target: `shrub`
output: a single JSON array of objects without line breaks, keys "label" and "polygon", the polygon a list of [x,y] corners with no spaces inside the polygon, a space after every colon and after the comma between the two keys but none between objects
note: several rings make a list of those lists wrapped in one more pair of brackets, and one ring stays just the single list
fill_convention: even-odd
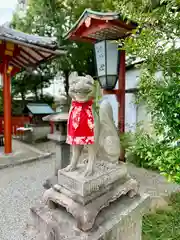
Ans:
[{"label": "shrub", "polygon": [[158,168],[162,175],[166,176],[168,179],[168,181],[172,181],[175,182],[180,183],[180,147],[173,147],[167,146],[166,150],[162,152],[160,156],[159,155],[155,161],[155,162],[158,166]]},{"label": "shrub", "polygon": [[180,183],[180,147],[176,146],[177,147],[173,147],[169,144],[167,142],[159,141],[149,135],[141,130],[139,130],[130,138],[128,147],[126,149],[127,154],[129,157],[130,155],[129,160],[138,166],[146,168],[149,168],[153,170],[159,170],[161,174],[167,177],[168,181],[171,181]]},{"label": "shrub", "polygon": [[155,163],[155,161],[161,154],[163,146],[162,144],[158,143],[148,134],[144,132],[142,131],[144,130],[140,130],[133,134],[133,135],[131,138],[129,146],[127,149],[127,155],[131,156],[130,159],[130,160],[138,166],[148,168],[154,169],[158,169],[158,167]]}]

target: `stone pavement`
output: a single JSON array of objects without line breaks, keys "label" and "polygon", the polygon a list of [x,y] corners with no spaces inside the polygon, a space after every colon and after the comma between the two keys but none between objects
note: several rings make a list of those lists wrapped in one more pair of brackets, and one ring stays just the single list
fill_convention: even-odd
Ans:
[{"label": "stone pavement", "polygon": [[140,184],[140,192],[147,193],[151,196],[151,210],[153,210],[157,208],[163,208],[167,206],[168,202],[168,198],[172,193],[176,192],[180,192],[180,185],[179,185],[175,183],[169,183],[165,177],[160,175],[158,172],[156,172],[142,168],[137,167],[132,164],[128,163],[128,171],[131,176],[137,180]]},{"label": "stone pavement", "polygon": [[32,146],[38,149],[43,152],[47,152],[52,153],[54,154],[55,152],[56,144],[52,141],[45,141],[47,142],[37,143],[30,146]]},{"label": "stone pavement", "polygon": [[4,148],[2,147],[0,147],[0,169],[7,167],[9,167],[22,164],[24,163],[33,161],[44,158],[48,157],[52,154],[44,149],[43,151],[42,151],[34,147],[19,141],[13,139],[12,144],[13,151],[12,154],[6,155],[4,153]]}]

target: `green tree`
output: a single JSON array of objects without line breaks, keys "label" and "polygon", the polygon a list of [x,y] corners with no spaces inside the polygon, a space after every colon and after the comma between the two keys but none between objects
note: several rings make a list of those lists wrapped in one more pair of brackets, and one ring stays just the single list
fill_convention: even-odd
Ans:
[{"label": "green tree", "polygon": [[12,96],[16,97],[20,95],[20,96],[22,100],[22,104],[24,105],[25,99],[25,97],[28,92],[27,84],[28,80],[27,76],[25,72],[23,72],[16,75],[16,76],[12,78]]},{"label": "green tree", "polygon": [[[133,32],[132,36],[128,38],[123,42],[123,46],[126,50],[127,54],[137,56],[145,60],[141,70],[141,76],[139,96],[139,101],[144,100],[146,101],[148,109],[151,113],[157,135],[163,134],[164,138],[172,140],[180,137],[180,115],[179,111],[180,105],[180,90],[179,86],[180,82],[180,52],[178,48],[178,44],[180,37],[180,0],[174,0],[150,1],[133,0],[130,2],[126,0],[121,1],[115,1],[114,3],[119,11],[125,16],[139,23],[139,28]],[[160,72],[159,77],[157,77],[157,72]]]},{"label": "green tree", "polygon": [[24,71],[19,73],[14,77],[12,79],[12,95],[15,97],[20,96],[22,100],[22,106],[23,108],[26,102],[26,95],[29,93],[33,93],[36,101],[43,100],[43,89],[49,87],[54,76],[54,73],[51,73],[50,68],[49,70],[48,65],[43,66],[42,64],[40,69],[39,67],[38,70],[39,71],[30,72]]},{"label": "green tree", "polygon": [[145,101],[148,109],[151,114],[156,134],[155,138],[146,133],[137,130],[133,138],[133,142],[129,141],[130,143],[128,149],[130,154],[133,154],[132,161],[141,166],[158,169],[170,181],[180,182],[180,170],[179,166],[180,152],[180,146],[171,143],[180,138],[180,116],[179,112],[180,104],[180,56],[179,46],[180,34],[180,0],[174,0],[148,1],[134,0],[130,1],[124,0],[120,1],[116,0],[114,3],[119,11],[128,18],[138,22],[139,28],[129,37],[123,42],[123,47],[126,51],[128,55],[137,56],[145,60],[141,67],[138,101]]},{"label": "green tree", "polygon": [[64,35],[71,27],[83,12],[85,8],[90,8],[101,11],[103,9],[107,9],[113,6],[113,1],[106,0],[104,3],[100,0],[90,0],[86,1],[76,0],[69,0],[65,1],[61,0],[58,1],[54,0],[30,0],[28,8],[24,16],[19,15],[19,12],[15,12],[12,23],[13,27],[20,30],[25,32],[38,34],[43,36],[47,36],[56,37],[58,42],[59,46],[66,46],[68,53],[63,59],[57,59],[53,61],[56,71],[54,72],[54,76],[57,71],[61,71],[65,78],[66,82],[65,89],[67,93],[68,89],[68,77],[70,72],[74,70],[78,71],[80,74],[84,73],[88,74],[95,75],[95,67],[93,53],[93,45],[84,43],[74,43],[63,38]]}]

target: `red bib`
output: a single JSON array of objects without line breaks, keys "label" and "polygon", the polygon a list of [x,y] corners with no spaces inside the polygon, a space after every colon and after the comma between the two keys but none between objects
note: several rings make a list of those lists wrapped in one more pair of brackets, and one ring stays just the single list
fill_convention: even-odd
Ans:
[{"label": "red bib", "polygon": [[71,109],[69,113],[68,123],[67,130],[67,143],[73,145],[81,145],[94,144],[94,119],[92,111],[92,106],[93,102],[94,101],[90,100],[86,102],[82,102],[72,101],[71,105]]}]

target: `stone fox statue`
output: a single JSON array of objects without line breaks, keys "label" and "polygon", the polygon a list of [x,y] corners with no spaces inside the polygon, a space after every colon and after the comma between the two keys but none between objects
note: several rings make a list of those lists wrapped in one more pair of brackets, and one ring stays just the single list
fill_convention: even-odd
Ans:
[{"label": "stone fox statue", "polygon": [[75,170],[79,161],[82,150],[85,145],[87,146],[88,150],[88,161],[86,169],[84,173],[85,176],[89,176],[93,174],[94,166],[96,160],[107,160],[115,162],[119,162],[118,161],[120,154],[120,142],[115,125],[113,119],[113,114],[111,105],[107,101],[103,101],[100,105],[99,114],[93,111],[92,104],[93,106],[94,85],[94,81],[92,77],[88,75],[84,76],[80,76],[74,71],[69,77],[69,94],[72,99],[71,108],[69,113],[67,137],[67,143],[72,145],[72,156],[70,164],[65,169],[65,171],[71,171]]}]

